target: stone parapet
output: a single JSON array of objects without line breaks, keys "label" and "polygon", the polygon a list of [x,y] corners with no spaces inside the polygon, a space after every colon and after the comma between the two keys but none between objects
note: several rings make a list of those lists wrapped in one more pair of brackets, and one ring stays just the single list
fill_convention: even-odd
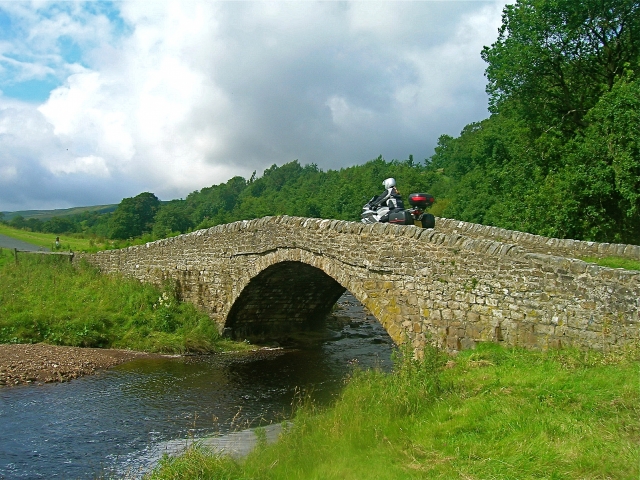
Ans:
[{"label": "stone parapet", "polygon": [[[511,234],[509,242],[501,232],[477,233],[483,229],[470,224],[454,227],[453,221],[438,219],[436,230],[386,224],[367,225],[347,221],[280,216],[231,223],[125,249],[75,255],[74,262],[85,259],[107,273],[118,273],[155,283],[173,281],[180,296],[207,312],[220,329],[240,337],[253,331],[279,333],[303,329],[327,313],[346,288],[377,317],[397,343],[408,341],[419,348],[430,335],[452,350],[473,347],[477,341],[492,341],[541,349],[565,346],[606,349],[639,340],[640,272],[600,267],[574,258],[583,254],[571,254],[569,241],[554,249],[528,248],[535,241],[547,247],[555,242]],[[578,244],[577,253],[587,248]],[[597,243],[588,248],[600,249]]]},{"label": "stone parapet", "polygon": [[436,218],[436,228],[445,233],[458,233],[469,237],[493,239],[502,242],[511,243],[532,250],[553,255],[577,257],[594,257],[599,258],[613,256],[635,260],[640,260],[640,245],[605,243],[567,239],[550,238],[538,235],[495,227],[465,222],[457,220],[444,218]]}]

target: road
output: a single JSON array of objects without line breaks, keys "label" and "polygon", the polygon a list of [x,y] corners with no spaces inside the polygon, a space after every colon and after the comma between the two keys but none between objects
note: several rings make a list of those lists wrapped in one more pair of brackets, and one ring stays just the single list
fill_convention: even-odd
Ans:
[{"label": "road", "polygon": [[50,251],[50,248],[42,247],[35,245],[3,235],[0,235],[0,248],[5,248],[22,250],[33,251]]}]

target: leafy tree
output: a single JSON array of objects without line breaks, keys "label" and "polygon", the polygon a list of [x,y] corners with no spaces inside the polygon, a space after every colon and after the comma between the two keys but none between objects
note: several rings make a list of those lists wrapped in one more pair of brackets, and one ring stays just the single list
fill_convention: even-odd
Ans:
[{"label": "leafy tree", "polygon": [[37,218],[33,218],[33,217],[25,220],[24,226],[22,228],[32,231],[37,232],[43,231],[44,222]]},{"label": "leafy tree", "polygon": [[9,221],[9,225],[14,228],[21,229],[25,227],[26,223],[25,219],[22,215],[18,215],[14,217]]},{"label": "leafy tree", "polygon": [[194,226],[190,218],[187,210],[183,204],[185,202],[174,201],[160,207],[154,219],[153,230],[153,234],[155,238],[163,238],[173,233],[184,233]]},{"label": "leafy tree", "polygon": [[124,239],[139,236],[145,233],[151,232],[153,225],[153,220],[160,204],[158,198],[152,193],[148,192],[144,192],[135,197],[123,199],[113,213],[109,221],[109,237],[115,239]]},{"label": "leafy tree", "polygon": [[41,230],[46,233],[53,233],[57,234],[66,233],[75,233],[78,229],[78,225],[71,219],[67,217],[54,217],[42,223]]},{"label": "leafy tree", "polygon": [[435,177],[432,192],[440,199],[447,196],[443,215],[455,218],[552,236],[605,241],[627,241],[637,243],[638,233],[638,129],[639,93],[633,77],[639,66],[640,3],[623,0],[573,2],[566,0],[518,0],[515,4],[506,6],[498,40],[481,52],[488,65],[486,71],[492,116],[486,120],[468,125],[457,138],[442,136],[430,165]]},{"label": "leafy tree", "polygon": [[225,223],[226,219],[230,218],[230,213],[236,205],[238,197],[245,189],[247,184],[244,178],[237,176],[229,180],[227,183],[205,188],[198,192],[194,192],[188,195],[185,203],[190,211],[190,216],[193,224],[197,225],[208,226],[219,223]]},{"label": "leafy tree", "polygon": [[492,112],[500,112],[512,107],[540,133],[552,130],[566,135],[586,126],[585,116],[604,92],[610,91],[629,65],[637,72],[640,47],[640,4],[635,0],[517,0],[515,4],[505,6],[502,23],[496,43],[482,50],[482,57],[488,64],[486,75],[489,82],[487,87]]},{"label": "leafy tree", "polygon": [[639,80],[621,79],[611,91],[604,95],[586,117],[590,124],[588,128],[567,145],[564,166],[546,183],[544,192],[555,192],[547,197],[562,199],[551,206],[556,214],[565,212],[558,226],[562,225],[564,235],[592,240],[637,243],[640,236],[640,130],[640,84]]}]

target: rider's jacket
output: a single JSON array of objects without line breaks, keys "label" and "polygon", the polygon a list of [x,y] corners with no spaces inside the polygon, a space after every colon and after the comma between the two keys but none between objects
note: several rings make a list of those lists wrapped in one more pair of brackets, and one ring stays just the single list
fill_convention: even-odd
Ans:
[{"label": "rider's jacket", "polygon": [[391,210],[400,209],[404,209],[404,204],[402,198],[395,187],[393,187],[386,190],[381,194],[373,201],[372,206],[376,207],[383,206],[387,206]]}]

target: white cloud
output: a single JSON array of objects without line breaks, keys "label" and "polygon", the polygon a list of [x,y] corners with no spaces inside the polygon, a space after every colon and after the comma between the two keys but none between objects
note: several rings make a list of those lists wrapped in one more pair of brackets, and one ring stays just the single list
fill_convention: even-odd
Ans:
[{"label": "white cloud", "polygon": [[0,183],[8,183],[14,180],[17,176],[17,167],[10,165],[5,166],[0,166]]},{"label": "white cloud", "polygon": [[74,158],[69,161],[65,161],[58,164],[54,163],[49,165],[49,169],[56,174],[64,174],[81,173],[90,175],[94,177],[105,178],[109,177],[109,171],[103,158],[92,155],[85,157],[78,157]]},{"label": "white cloud", "polygon": [[[328,169],[362,163],[382,153],[386,158],[429,157],[440,133],[457,134],[464,125],[487,116],[481,48],[495,39],[503,3],[457,2],[149,2],[127,1],[119,3],[121,25],[115,25],[114,14],[94,13],[79,3],[46,3],[39,9],[21,3],[8,11],[19,20],[26,37],[0,48],[0,52],[26,51],[38,42],[20,70],[27,78],[51,73],[65,80],[41,106],[31,106],[0,97],[0,172],[16,169],[11,180],[25,191],[23,203],[32,206],[70,206],[86,195],[80,204],[113,203],[148,189],[164,199],[183,197],[189,192],[270,166],[297,159]],[[63,34],[82,47],[84,66],[65,61],[55,42]],[[0,191],[0,210],[17,201]],[[69,191],[63,185],[76,188],[84,182],[101,188]],[[14,125],[29,124],[23,131]]]},{"label": "white cloud", "polygon": [[482,119],[471,116],[477,111],[479,97],[484,96],[484,83],[469,81],[469,71],[482,72],[485,66],[480,57],[480,52],[483,45],[489,45],[495,38],[500,22],[501,5],[491,4],[470,15],[462,15],[444,42],[430,48],[410,50],[404,53],[404,60],[413,67],[416,75],[415,81],[403,85],[394,92],[395,104],[398,112],[412,112],[407,116],[413,125],[426,123],[430,119],[436,119],[447,116],[461,116],[467,119],[464,123]]},{"label": "white cloud", "polygon": [[[133,156],[135,152],[128,112],[118,107],[118,96],[109,96],[104,93],[111,91],[113,86],[103,80],[98,72],[77,73],[69,77],[67,86],[59,88],[53,91],[48,101],[38,109],[53,127],[54,135],[70,149],[72,155],[78,154],[87,158],[100,154],[107,170],[111,166],[122,168]],[[51,168],[52,173],[67,171],[56,162]]]},{"label": "white cloud", "polygon": [[340,96],[335,95],[330,97],[326,104],[330,109],[333,122],[337,127],[348,130],[360,128],[375,121],[376,116],[375,112],[369,109],[356,106],[349,104],[348,100]]}]

